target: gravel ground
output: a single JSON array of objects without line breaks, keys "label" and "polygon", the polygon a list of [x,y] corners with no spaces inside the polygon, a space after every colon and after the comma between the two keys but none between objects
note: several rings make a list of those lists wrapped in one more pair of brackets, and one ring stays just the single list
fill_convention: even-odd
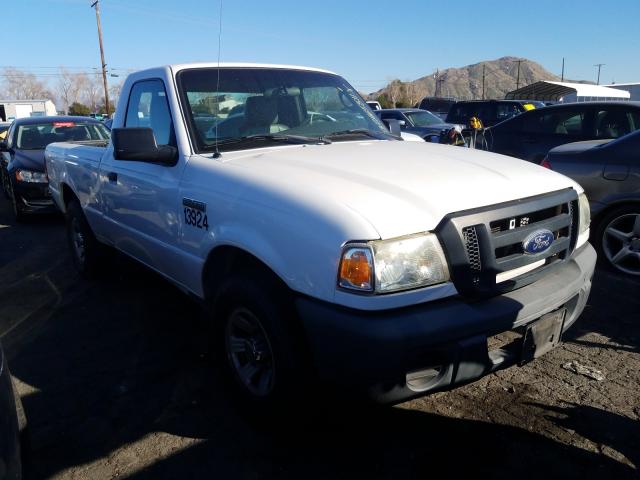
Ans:
[{"label": "gravel ground", "polygon": [[[98,282],[84,282],[74,273],[67,252],[62,221],[58,217],[40,218],[18,225],[12,224],[7,203],[0,201],[0,334],[29,419],[32,444],[28,477],[65,479],[156,478],[426,478],[435,471],[453,478],[469,474],[483,478],[640,478],[640,283],[598,269],[588,308],[560,347],[525,367],[513,367],[451,392],[440,393],[391,408],[373,409],[345,402],[326,410],[319,397],[268,423],[259,423],[240,414],[219,370],[206,358],[199,307],[162,279],[125,259],[114,260],[114,273]],[[602,382],[562,367],[572,361],[599,370],[605,377]]]}]

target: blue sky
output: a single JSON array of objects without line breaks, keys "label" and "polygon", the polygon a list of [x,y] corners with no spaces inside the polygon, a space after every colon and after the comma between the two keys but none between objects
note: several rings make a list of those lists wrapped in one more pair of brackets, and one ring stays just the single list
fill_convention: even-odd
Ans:
[{"label": "blue sky", "polygon": [[[368,93],[382,86],[391,78],[410,80],[430,73],[437,68],[457,67],[507,55],[524,57],[537,61],[554,73],[560,73],[562,57],[566,57],[565,77],[596,81],[596,63],[605,63],[600,83],[640,81],[640,36],[638,32],[640,0],[619,0],[610,3],[599,0],[511,0],[475,1],[389,0],[351,1],[347,0],[295,1],[223,0],[222,61],[243,61],[298,64],[326,68],[340,73],[361,91]],[[215,61],[217,57],[219,0],[100,0],[107,62],[115,73],[162,64],[202,60]],[[63,65],[87,72],[100,65],[94,14],[89,0],[13,0],[9,9],[3,9],[0,38],[5,46],[0,64],[21,67],[53,80],[57,67]]]}]

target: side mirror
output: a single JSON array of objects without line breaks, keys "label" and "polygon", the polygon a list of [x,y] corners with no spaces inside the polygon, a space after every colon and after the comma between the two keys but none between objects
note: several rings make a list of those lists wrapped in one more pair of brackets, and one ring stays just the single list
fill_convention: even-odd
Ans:
[{"label": "side mirror", "polygon": [[9,151],[8,145],[6,141],[7,140],[4,140],[0,141],[0,151],[3,152]]},{"label": "side mirror", "polygon": [[386,126],[392,135],[399,136],[401,136],[401,128],[400,123],[401,122],[396,119],[384,119],[383,122]]},{"label": "side mirror", "polygon": [[116,128],[111,131],[111,137],[114,149],[114,158],[120,160],[137,161],[167,165],[175,165],[178,157],[178,152],[177,148],[167,145],[158,146],[152,129],[147,127],[140,128],[136,127],[130,128]]},{"label": "side mirror", "polygon": [[406,126],[406,121],[404,120],[399,120],[398,122],[400,127],[403,128],[407,127]]}]

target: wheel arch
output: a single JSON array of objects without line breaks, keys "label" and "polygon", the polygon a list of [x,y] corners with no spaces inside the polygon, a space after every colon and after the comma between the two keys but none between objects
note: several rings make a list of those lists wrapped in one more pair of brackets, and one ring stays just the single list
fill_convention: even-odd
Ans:
[{"label": "wheel arch", "polygon": [[77,196],[71,187],[71,186],[63,182],[60,186],[60,201],[61,205],[60,206],[64,208],[63,212],[67,212],[66,211],[70,202],[74,200],[79,200]]},{"label": "wheel arch", "polygon": [[202,282],[204,297],[205,301],[209,304],[215,303],[217,290],[224,280],[235,271],[255,271],[268,278],[275,283],[285,291],[291,292],[291,290],[284,280],[265,262],[256,256],[241,247],[226,244],[217,246],[210,251],[204,264],[202,271]]},{"label": "wheel arch", "polygon": [[604,208],[600,209],[597,214],[592,217],[591,221],[592,229],[598,229],[600,225],[599,224],[606,216],[614,210],[622,207],[631,206],[636,206],[640,207],[640,198],[624,198],[612,202],[607,204]]}]

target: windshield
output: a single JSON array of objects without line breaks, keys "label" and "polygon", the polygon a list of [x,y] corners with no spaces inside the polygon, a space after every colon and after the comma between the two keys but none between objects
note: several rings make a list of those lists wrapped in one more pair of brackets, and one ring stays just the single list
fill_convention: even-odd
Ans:
[{"label": "windshield", "polygon": [[221,151],[260,147],[265,143],[253,141],[258,136],[275,136],[280,139],[290,136],[319,138],[349,131],[350,135],[333,136],[332,141],[352,140],[354,136],[387,138],[389,133],[358,93],[341,77],[327,73],[297,70],[258,68],[221,68],[218,86],[218,70],[213,68],[183,70],[178,75],[178,83],[181,97],[187,116],[191,136],[198,151],[213,151],[217,148]]},{"label": "windshield", "polygon": [[84,122],[62,121],[37,124],[19,125],[16,137],[16,148],[23,150],[43,150],[48,144],[56,142],[75,141],[109,140],[109,131],[101,124]]},{"label": "windshield", "polygon": [[442,120],[438,117],[430,112],[426,111],[419,112],[405,112],[405,115],[410,119],[414,126],[418,127],[422,127],[427,126],[438,124],[442,124]]}]

